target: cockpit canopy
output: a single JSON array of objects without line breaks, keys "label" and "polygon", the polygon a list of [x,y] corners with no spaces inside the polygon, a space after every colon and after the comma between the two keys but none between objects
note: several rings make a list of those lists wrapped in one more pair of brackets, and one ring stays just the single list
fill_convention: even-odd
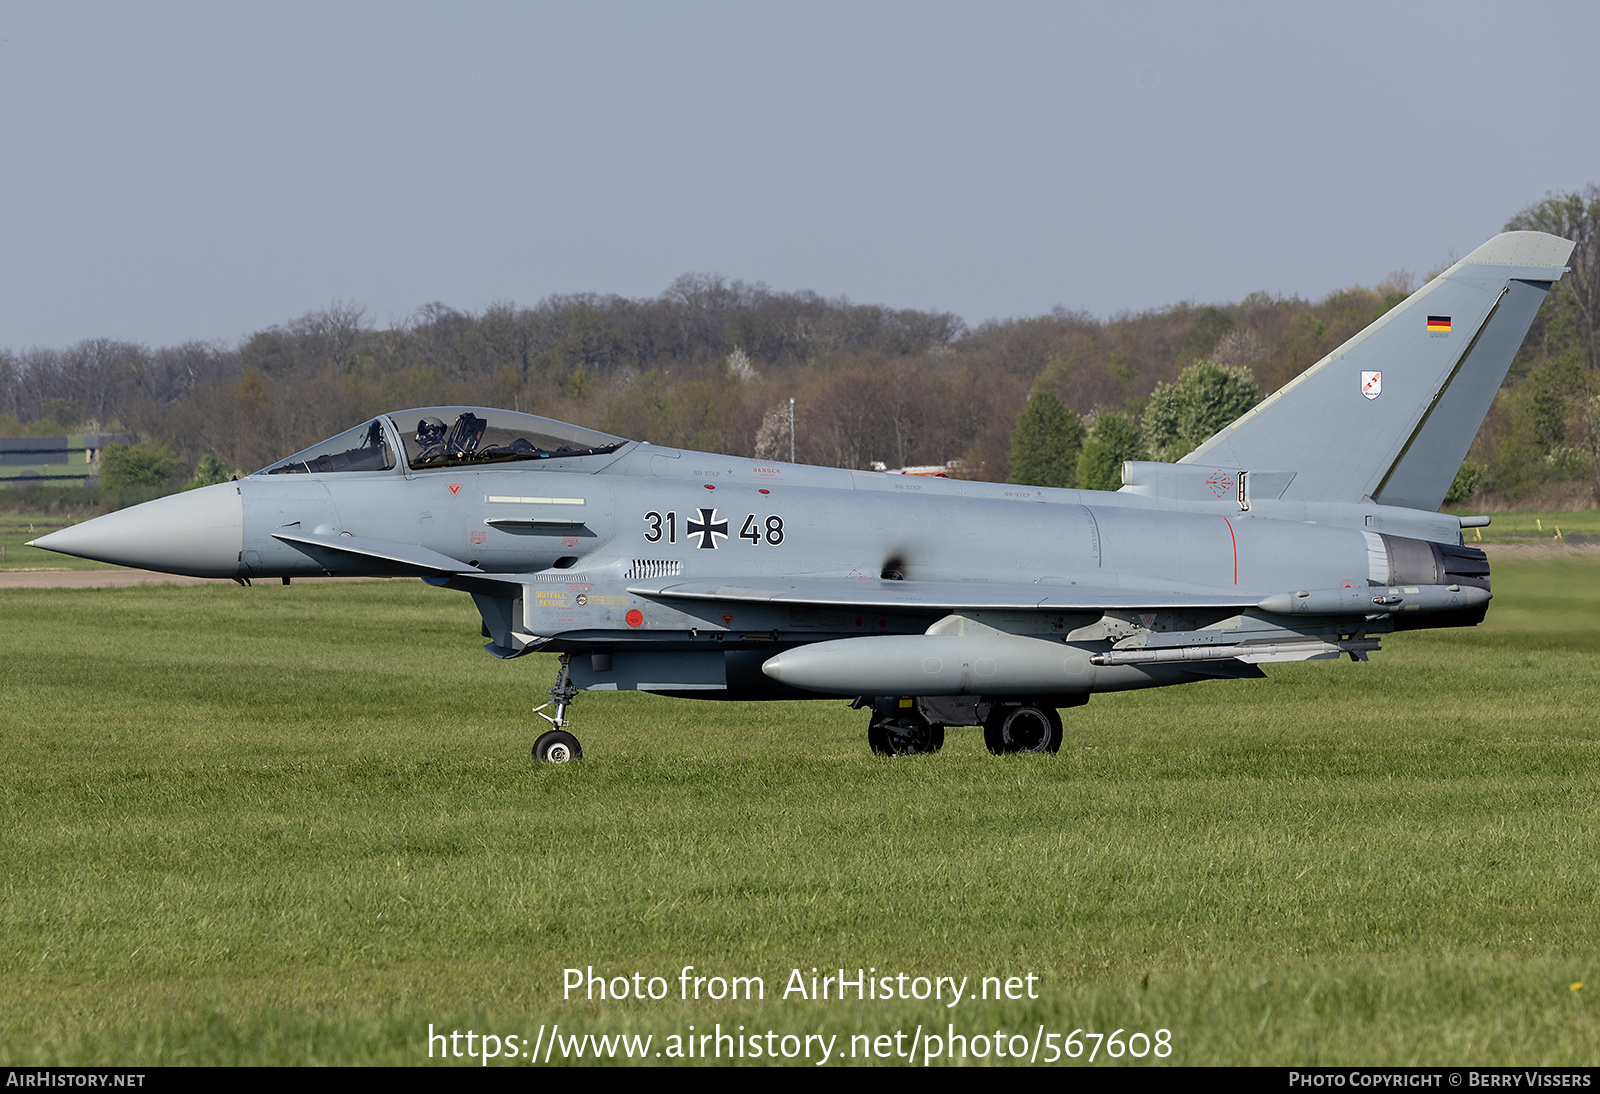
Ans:
[{"label": "cockpit canopy", "polygon": [[537,416],[500,410],[466,407],[436,407],[399,412],[388,416],[402,439],[409,467],[420,469],[590,455],[608,453],[627,443],[625,439]]},{"label": "cockpit canopy", "polygon": [[358,471],[391,470],[396,466],[393,447],[381,421],[375,419],[304,450],[261,472],[265,474],[320,473]]},{"label": "cockpit canopy", "polygon": [[377,418],[305,450],[261,472],[265,474],[317,473],[392,470],[397,464],[391,429],[397,434],[409,467],[415,470],[609,454],[629,442],[625,439],[534,415],[477,407],[432,407],[403,411]]}]

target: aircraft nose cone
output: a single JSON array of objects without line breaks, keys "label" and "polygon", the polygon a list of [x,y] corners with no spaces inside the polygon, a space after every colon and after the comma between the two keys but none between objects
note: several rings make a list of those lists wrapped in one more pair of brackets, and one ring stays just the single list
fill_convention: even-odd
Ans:
[{"label": "aircraft nose cone", "polygon": [[235,483],[223,483],[165,497],[68,527],[31,541],[31,545],[61,553],[119,565],[198,577],[233,577],[239,573],[243,536],[243,503]]}]

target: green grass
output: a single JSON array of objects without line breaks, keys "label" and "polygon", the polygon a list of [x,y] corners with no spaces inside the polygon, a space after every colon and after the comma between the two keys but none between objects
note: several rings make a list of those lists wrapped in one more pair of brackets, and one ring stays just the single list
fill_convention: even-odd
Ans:
[{"label": "green grass", "polygon": [[[882,761],[866,751],[863,715],[840,704],[713,704],[622,694],[584,694],[573,712],[587,758],[561,769],[531,765],[532,705],[552,681],[550,658],[497,662],[482,654],[470,601],[411,582],[0,592],[0,726],[5,740],[0,837],[0,1059],[8,1063],[425,1063],[427,1026],[533,1037],[549,1022],[571,1032],[685,1034],[687,1027],[837,1033],[848,1063],[849,1035],[956,1026],[958,1033],[1171,1030],[1174,1063],[1592,1063],[1600,1048],[1595,910],[1600,904],[1600,804],[1596,800],[1600,561],[1495,561],[1496,599],[1482,628],[1392,636],[1371,663],[1268,666],[1267,682],[1218,682],[1096,699],[1068,715],[1069,737],[1056,758],[992,758],[975,730],[954,730],[939,757]],[[840,967],[963,977],[1038,975],[1039,999],[962,1003],[781,1000],[789,970]],[[667,977],[674,995],[661,1002],[562,1000],[562,969]],[[677,1001],[678,969],[691,963],[703,974],[763,976],[765,1003]]]},{"label": "green grass", "polygon": [[1600,541],[1600,510],[1559,511],[1555,510],[1512,510],[1491,513],[1492,523],[1488,528],[1464,530],[1464,536],[1469,545],[1480,542],[1524,543],[1539,542],[1557,543],[1570,537],[1578,537],[1574,542],[1583,543]]}]

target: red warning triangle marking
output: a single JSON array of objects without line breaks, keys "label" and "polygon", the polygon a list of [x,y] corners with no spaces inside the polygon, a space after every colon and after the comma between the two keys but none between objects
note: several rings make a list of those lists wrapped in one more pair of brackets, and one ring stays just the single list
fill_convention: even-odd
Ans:
[{"label": "red warning triangle marking", "polygon": [[731,614],[723,614],[722,617],[725,625],[731,625],[732,619],[735,617]]},{"label": "red warning triangle marking", "polygon": [[448,484],[448,488],[453,495],[457,495],[462,484]]}]

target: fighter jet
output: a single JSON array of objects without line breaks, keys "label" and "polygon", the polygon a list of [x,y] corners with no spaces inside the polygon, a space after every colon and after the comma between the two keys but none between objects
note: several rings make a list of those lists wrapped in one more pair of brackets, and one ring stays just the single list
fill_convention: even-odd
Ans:
[{"label": "fighter jet", "polygon": [[522,413],[475,407],[430,407],[385,414],[241,479],[160,499],[41,537],[34,546],[122,565],[240,582],[331,575],[408,575],[473,597],[494,657],[553,651],[561,657],[533,757],[557,763],[582,756],[567,717],[580,691],[639,690],[681,697],[736,700],[847,698],[869,709],[867,741],[889,756],[938,751],[950,726],[980,726],[992,753],[1055,752],[1063,739],[1061,713],[1097,693],[1262,675],[1262,662],[1369,657],[1394,630],[1476,625],[1490,601],[1489,563],[1461,534],[1489,520],[1436,512],[1545,295],[1562,275],[1574,243],[1535,232],[1494,237],[1177,463],[1127,462],[1118,492],[1044,488],[808,466],[660,447]]}]

